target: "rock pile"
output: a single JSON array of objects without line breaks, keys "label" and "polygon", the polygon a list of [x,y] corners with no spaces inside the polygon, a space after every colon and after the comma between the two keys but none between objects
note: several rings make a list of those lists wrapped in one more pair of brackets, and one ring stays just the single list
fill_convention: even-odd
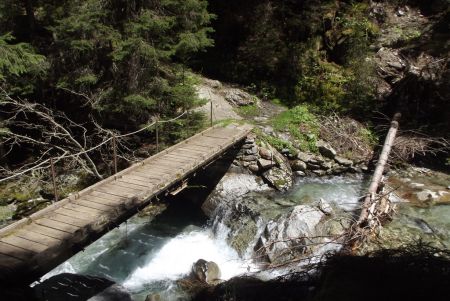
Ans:
[{"label": "rock pile", "polygon": [[233,165],[247,168],[251,172],[261,177],[271,186],[281,191],[286,191],[293,185],[293,175],[291,167],[288,160],[275,149],[266,143],[261,142],[261,145],[257,145],[255,137],[251,137],[249,136],[242,147],[235,160]]}]

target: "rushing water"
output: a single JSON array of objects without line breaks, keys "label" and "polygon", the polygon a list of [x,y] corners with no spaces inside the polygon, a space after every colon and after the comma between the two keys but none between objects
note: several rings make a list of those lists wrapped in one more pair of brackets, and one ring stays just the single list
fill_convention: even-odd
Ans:
[{"label": "rushing water", "polygon": [[[85,274],[109,278],[126,287],[132,294],[136,301],[142,301],[150,293],[159,293],[163,300],[178,300],[184,296],[176,284],[177,280],[182,278],[190,272],[192,264],[199,259],[203,259],[216,262],[220,267],[223,279],[228,279],[254,269],[251,263],[241,258],[226,242],[228,231],[223,225],[212,225],[188,202],[181,202],[172,205],[163,213],[152,220],[147,217],[135,217],[103,237],[46,275],[44,279],[63,272]],[[358,200],[364,193],[366,186],[362,177],[333,177],[328,179],[308,178],[299,180],[290,192],[271,199],[286,208],[301,204],[308,204],[323,198],[344,211],[351,211],[358,207]],[[403,205],[399,217],[388,229],[399,235],[405,232],[426,234],[427,224],[433,228],[431,235],[439,235],[448,240],[450,228],[450,206],[439,206],[423,209]],[[425,223],[417,222],[424,219]]]},{"label": "rushing water", "polygon": [[159,293],[164,300],[175,300],[184,295],[177,288],[175,281],[183,277],[189,273],[193,263],[199,259],[204,259],[215,262],[220,266],[223,280],[244,273],[247,269],[247,263],[240,259],[236,252],[226,244],[225,239],[227,235],[225,227],[214,236],[211,227],[207,227],[207,222],[186,206],[178,204],[170,207],[163,214],[151,221],[146,217],[140,217],[136,216],[109,233],[46,275],[44,279],[63,272],[85,274],[108,278],[126,287],[133,295],[136,301],[143,300],[150,293]]}]

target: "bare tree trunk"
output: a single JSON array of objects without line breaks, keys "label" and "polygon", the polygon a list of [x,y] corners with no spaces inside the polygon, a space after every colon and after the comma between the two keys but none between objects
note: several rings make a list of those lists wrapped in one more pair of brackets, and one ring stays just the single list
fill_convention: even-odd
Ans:
[{"label": "bare tree trunk", "polygon": [[398,128],[398,121],[402,114],[396,113],[394,117],[387,135],[385,141],[383,148],[378,161],[369,187],[367,196],[365,197],[361,213],[357,223],[360,227],[364,227],[368,224],[369,220],[369,210],[375,200],[375,196],[377,192],[380,181],[381,181],[384,169],[389,157],[390,152],[396,136]]}]

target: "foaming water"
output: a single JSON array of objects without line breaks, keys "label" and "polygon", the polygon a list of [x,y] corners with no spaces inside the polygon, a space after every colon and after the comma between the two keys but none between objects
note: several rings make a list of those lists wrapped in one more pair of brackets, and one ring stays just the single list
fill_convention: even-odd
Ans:
[{"label": "foaming water", "polygon": [[211,229],[200,229],[192,230],[192,228],[168,241],[165,245],[151,256],[146,264],[136,269],[127,279],[123,285],[133,291],[139,290],[147,284],[155,281],[168,280],[176,280],[188,275],[191,270],[192,264],[199,259],[203,259],[216,262],[221,269],[222,279],[226,280],[232,277],[243,273],[247,271],[247,263],[243,260],[239,258],[238,254],[221,239],[216,239]]},{"label": "foaming water", "polygon": [[176,281],[186,276],[190,273],[193,263],[200,259],[216,262],[221,270],[221,279],[225,280],[255,269],[239,256],[226,242],[229,229],[221,224],[214,224],[214,230],[204,221],[199,221],[183,209],[175,209],[152,221],[145,217],[134,217],[128,221],[127,225],[123,224],[118,228],[111,231],[79,253],[74,256],[41,278],[41,281],[62,273],[72,273],[96,276],[110,279],[124,286],[132,293],[134,300],[143,301],[148,294],[158,294],[165,300],[183,300],[187,298],[178,287]]}]

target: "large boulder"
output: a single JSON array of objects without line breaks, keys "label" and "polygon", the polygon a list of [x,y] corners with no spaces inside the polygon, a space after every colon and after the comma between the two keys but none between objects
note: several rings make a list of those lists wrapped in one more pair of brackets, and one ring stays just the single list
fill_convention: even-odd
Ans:
[{"label": "large boulder", "polygon": [[269,186],[262,181],[258,176],[239,173],[227,173],[217,185],[215,189],[203,204],[201,208],[208,217],[212,217],[219,206],[233,206],[234,202],[250,192],[254,192],[267,191],[271,190]]},{"label": "large boulder", "polygon": [[76,274],[64,273],[52,277],[37,285],[34,288],[37,300],[48,301],[59,301],[61,300],[70,301],[132,301],[131,295],[129,293],[124,287],[110,280],[98,277],[78,275]]},{"label": "large boulder", "polygon": [[250,94],[239,89],[233,88],[228,88],[223,90],[225,100],[232,104],[236,106],[244,106],[258,104],[258,99]]},{"label": "large boulder", "polygon": [[196,279],[202,282],[209,284],[213,284],[220,280],[221,276],[221,272],[219,267],[215,262],[211,261],[207,261],[203,259],[199,259],[198,261],[193,264],[192,271],[192,276]]},{"label": "large boulder", "polygon": [[276,166],[275,166],[268,170],[263,173],[262,176],[266,182],[267,182],[273,187],[280,191],[287,191],[293,184],[293,173],[288,160],[275,149],[271,148],[270,150],[273,155],[273,159],[272,160],[276,162]]},{"label": "large boulder", "polygon": [[261,235],[255,248],[256,253],[261,256],[271,263],[282,263],[297,258],[309,250],[308,244],[314,236],[317,236],[317,226],[326,215],[318,208],[304,205],[297,205],[293,210],[288,213],[281,215],[278,219],[270,221]]},{"label": "large boulder", "polygon": [[330,159],[334,159],[337,154],[336,150],[334,150],[334,148],[326,142],[322,140],[320,140],[316,142],[316,146],[318,149],[321,155],[325,157]]}]

